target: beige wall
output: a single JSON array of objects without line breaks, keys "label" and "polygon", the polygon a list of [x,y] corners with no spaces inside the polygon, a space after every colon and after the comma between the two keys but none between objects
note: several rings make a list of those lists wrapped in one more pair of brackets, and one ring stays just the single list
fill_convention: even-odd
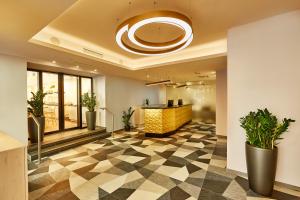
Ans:
[{"label": "beige wall", "polygon": [[[143,114],[140,108],[143,104],[144,101],[147,97],[150,101],[150,104],[158,104],[159,100],[159,87],[155,86],[147,87],[144,82],[126,78],[111,76],[105,76],[105,106],[113,112],[115,117],[114,129],[118,130],[123,128],[122,117],[122,111],[127,110],[130,106],[135,108],[136,110],[135,116],[133,116],[132,121],[134,125],[137,124],[143,123]],[[106,113],[106,128],[110,131],[112,127],[112,122],[110,113]]]},{"label": "beige wall", "polygon": [[290,117],[296,120],[284,137],[278,146],[279,150],[276,180],[282,182],[300,187],[300,150],[299,146],[300,138],[300,39],[300,11],[297,11],[277,16],[246,25],[231,29],[228,34],[228,168],[239,171],[246,172],[246,167],[244,146],[245,138],[244,130],[240,127],[239,118],[247,114],[249,111],[267,107],[271,111],[280,118],[286,117]]},{"label": "beige wall", "polygon": [[0,55],[0,132],[2,132],[9,135],[27,145],[28,134],[27,127],[27,99],[26,95],[27,75],[27,65],[25,60],[15,57],[3,55]]},{"label": "beige wall", "polygon": [[166,90],[166,86],[164,85],[160,85],[159,88],[159,104],[166,104],[167,102]]},{"label": "beige wall", "polygon": [[217,71],[216,84],[216,132],[219,136],[220,135],[226,136],[227,134],[227,68],[224,68],[224,69]]},{"label": "beige wall", "polygon": [[[105,108],[106,104],[105,91],[105,76],[98,76],[93,78],[94,84],[94,92],[97,98],[97,107],[100,108]],[[101,109],[98,109],[97,112],[97,118],[96,122],[98,126],[106,127],[106,114],[105,110]]]},{"label": "beige wall", "polygon": [[[201,115],[201,111],[204,106],[208,106],[211,108],[213,115],[215,115],[216,107],[216,86],[217,85],[213,84],[212,85],[202,86],[198,85],[192,86],[187,87],[189,88],[183,87],[179,88],[167,87],[166,92],[166,97],[168,100],[172,99],[174,100],[174,104],[177,105],[178,99],[182,99],[184,104],[188,104],[189,103],[193,104],[192,111],[193,109],[194,118],[200,115]],[[215,118],[215,116],[212,117]]]}]

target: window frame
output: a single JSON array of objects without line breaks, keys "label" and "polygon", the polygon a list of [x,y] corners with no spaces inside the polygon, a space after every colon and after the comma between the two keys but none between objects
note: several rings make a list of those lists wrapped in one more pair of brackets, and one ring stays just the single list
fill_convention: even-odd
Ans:
[{"label": "window frame", "polygon": [[[84,76],[73,74],[68,73],[56,72],[46,70],[42,70],[30,68],[27,68],[27,71],[37,72],[38,74],[38,89],[43,89],[43,72],[46,73],[53,73],[58,75],[58,98],[59,126],[58,130],[47,132],[45,132],[45,135],[59,132],[77,129],[81,129],[86,128],[86,126],[82,126],[82,105],[81,101],[82,97],[81,93],[82,87],[81,80],[82,78],[86,78],[91,80],[91,90],[92,94],[94,92],[93,83],[93,77]],[[64,75],[73,76],[77,77],[78,78],[77,97],[77,127],[73,127],[71,128],[65,129],[64,124],[64,87]]]}]

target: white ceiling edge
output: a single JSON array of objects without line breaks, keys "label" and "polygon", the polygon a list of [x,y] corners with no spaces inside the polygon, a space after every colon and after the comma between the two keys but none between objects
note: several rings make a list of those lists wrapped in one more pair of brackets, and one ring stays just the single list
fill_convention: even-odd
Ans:
[{"label": "white ceiling edge", "polygon": [[60,63],[52,63],[51,61],[47,61],[40,59],[38,59],[26,58],[27,66],[27,68],[31,69],[44,70],[52,72],[60,72],[77,75],[92,77],[97,76],[104,76],[104,74],[99,72],[99,71],[96,72],[92,70],[87,71],[87,70],[80,68],[72,67],[64,65]]},{"label": "white ceiling edge", "polygon": [[206,59],[219,57],[228,55],[227,54],[227,39],[222,39],[224,40],[220,40],[210,43],[209,43],[192,48],[188,49],[183,53],[179,55],[174,55],[173,54],[171,58],[157,58],[155,59],[151,58],[151,61],[149,58],[145,58],[137,59],[136,62],[139,63],[146,63],[148,64],[143,66],[141,65],[137,66],[139,67],[132,66],[132,70],[137,70],[151,68],[169,65],[177,64],[196,61]]},{"label": "white ceiling edge", "polygon": [[[213,57],[222,56],[227,54],[227,38],[222,39],[196,46],[188,48],[179,52],[169,55],[163,56],[159,56],[145,57],[136,59],[132,59],[99,46],[87,41],[62,32],[52,28],[46,27],[30,39],[29,42],[32,43],[50,48],[70,53],[90,59],[110,64],[115,66],[124,68],[130,70],[137,70],[162,66],[167,65],[193,61]],[[83,51],[83,48],[87,48],[97,52],[100,52],[104,55],[100,56],[94,55]],[[58,43],[56,44],[50,41],[54,37],[58,39]]]}]

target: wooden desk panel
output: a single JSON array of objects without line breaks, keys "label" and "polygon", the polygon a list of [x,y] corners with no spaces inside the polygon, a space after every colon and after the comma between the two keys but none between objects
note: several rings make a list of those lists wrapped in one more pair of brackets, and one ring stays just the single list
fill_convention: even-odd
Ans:
[{"label": "wooden desk panel", "polygon": [[155,134],[162,135],[176,131],[179,128],[186,123],[192,120],[192,105],[183,105],[185,106],[166,108],[148,108],[150,109],[145,108],[145,127],[144,131],[149,134]]},{"label": "wooden desk panel", "polygon": [[3,133],[0,133],[0,179],[1,177],[0,186],[0,199],[7,200],[24,200],[28,199],[27,164],[27,159],[26,157],[27,153],[26,146],[13,138]]}]

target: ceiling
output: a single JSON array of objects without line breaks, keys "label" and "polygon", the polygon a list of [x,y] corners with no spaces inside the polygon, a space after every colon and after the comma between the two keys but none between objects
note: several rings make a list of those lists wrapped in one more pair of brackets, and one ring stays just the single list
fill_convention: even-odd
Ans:
[{"label": "ceiling", "polygon": [[[35,64],[30,64],[36,67],[47,66],[54,70],[68,71],[93,75],[98,74],[107,74],[127,77],[136,79],[153,81],[168,78],[180,81],[197,79],[195,72],[207,72],[226,67],[227,42],[226,37],[227,31],[232,27],[293,10],[300,9],[300,0],[228,0],[224,1],[214,0],[155,0],[155,4],[153,0],[131,0],[131,4],[126,0],[54,0],[41,2],[34,0],[10,0],[1,3],[0,12],[1,19],[6,19],[0,21],[0,53],[23,57]],[[167,56],[143,57],[128,53],[118,47],[115,42],[115,32],[118,25],[125,19],[152,10],[174,10],[189,16],[192,20],[194,32],[194,39],[190,47],[177,53]],[[150,41],[166,41],[177,36],[179,32],[174,27],[150,25],[138,32],[139,36]],[[92,55],[82,50],[85,46],[104,55]],[[56,65],[50,62],[56,60]],[[80,65],[79,69],[74,67]]]}]

